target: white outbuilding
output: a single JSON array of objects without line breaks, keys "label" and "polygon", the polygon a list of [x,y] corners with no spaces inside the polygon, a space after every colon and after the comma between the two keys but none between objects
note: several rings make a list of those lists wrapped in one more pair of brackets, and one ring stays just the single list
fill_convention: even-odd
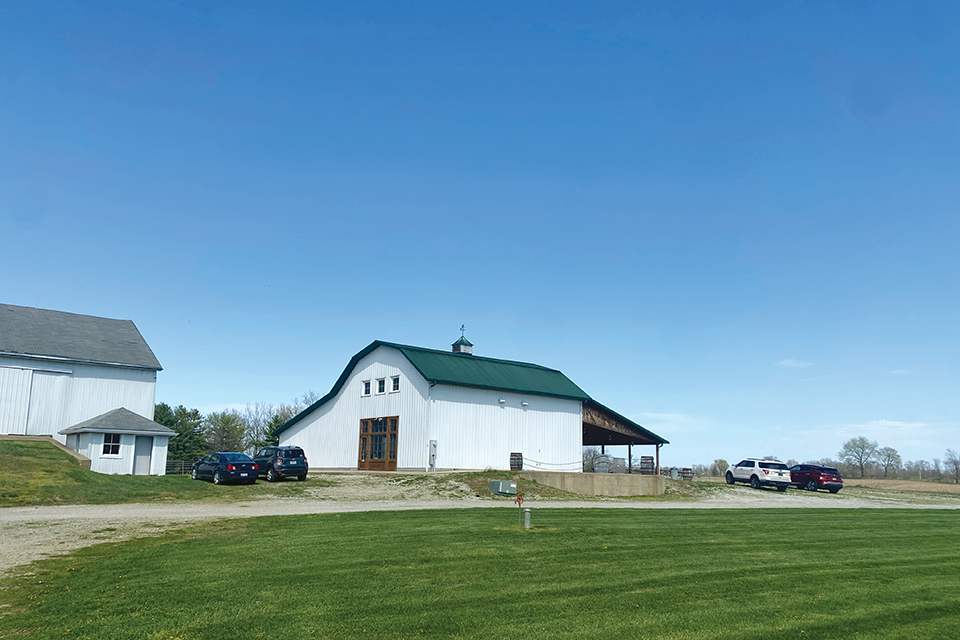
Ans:
[{"label": "white outbuilding", "polygon": [[302,447],[312,467],[330,469],[410,470],[481,469],[514,469],[581,472],[583,445],[650,445],[657,452],[667,441],[597,402],[559,371],[535,364],[474,356],[471,343],[461,336],[448,352],[375,340],[352,358],[330,392],[276,430],[281,445]]},{"label": "white outbuilding", "polygon": [[133,322],[29,307],[0,304],[0,434],[49,436],[90,458],[92,470],[107,473],[165,473],[168,438],[176,433],[153,422],[157,373],[162,367]]}]

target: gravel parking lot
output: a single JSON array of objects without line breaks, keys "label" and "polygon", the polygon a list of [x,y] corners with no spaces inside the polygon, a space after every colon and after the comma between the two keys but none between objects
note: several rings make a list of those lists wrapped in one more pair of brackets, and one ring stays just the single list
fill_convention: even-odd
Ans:
[{"label": "gravel parking lot", "polygon": [[[410,482],[402,477],[382,475],[345,475],[327,476],[313,474],[310,479],[328,479],[333,486],[309,485],[306,497],[286,499],[265,499],[246,502],[183,502],[134,504],[21,507],[0,509],[0,574],[35,560],[99,543],[155,534],[164,530],[211,519],[286,515],[427,509],[486,508],[516,508],[510,499],[477,494],[465,484],[435,476],[428,482]],[[556,508],[699,509],[792,508],[960,508],[960,494],[945,485],[944,491],[935,493],[870,487],[850,487],[835,495],[794,490],[783,493],[772,490],[754,490],[744,486],[718,486],[715,490],[685,495],[683,482],[668,483],[668,496],[656,499],[540,499],[529,494],[522,505],[531,509]]]}]

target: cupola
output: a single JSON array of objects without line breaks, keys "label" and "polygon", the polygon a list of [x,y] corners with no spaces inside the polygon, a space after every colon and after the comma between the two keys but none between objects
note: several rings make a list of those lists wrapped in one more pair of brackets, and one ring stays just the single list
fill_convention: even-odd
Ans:
[{"label": "cupola", "polygon": [[452,352],[456,354],[463,354],[472,355],[472,344],[465,337],[461,336],[457,341],[452,344]]}]

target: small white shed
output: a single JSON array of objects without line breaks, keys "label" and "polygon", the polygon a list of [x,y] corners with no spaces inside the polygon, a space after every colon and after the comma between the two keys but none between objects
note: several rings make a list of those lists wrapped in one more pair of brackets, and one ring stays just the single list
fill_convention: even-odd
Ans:
[{"label": "small white shed", "polygon": [[123,408],[119,408],[87,420],[59,432],[66,437],[66,446],[90,459],[92,471],[108,474],[165,475],[165,470],[169,438],[176,435],[175,431]]}]

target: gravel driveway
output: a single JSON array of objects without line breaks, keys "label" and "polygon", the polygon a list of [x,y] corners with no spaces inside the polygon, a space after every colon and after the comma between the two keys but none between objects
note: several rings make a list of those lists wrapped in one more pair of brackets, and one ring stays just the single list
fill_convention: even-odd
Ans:
[{"label": "gravel driveway", "polygon": [[[311,489],[309,498],[259,500],[248,502],[198,502],[28,507],[0,509],[0,575],[16,566],[90,545],[147,535],[188,524],[214,519],[285,515],[428,509],[479,508],[515,508],[510,500],[478,496],[462,484],[447,486],[438,491],[435,484],[428,490],[412,488],[385,476],[336,476],[334,486]],[[960,508],[960,497],[937,495],[928,498],[920,494],[876,491],[873,496],[867,488],[854,495],[789,491],[785,494],[769,490],[758,491],[744,487],[727,487],[698,499],[643,501],[624,499],[576,500],[539,500],[534,497],[527,498],[522,506],[533,509],[567,508],[691,509],[746,508]]]}]

